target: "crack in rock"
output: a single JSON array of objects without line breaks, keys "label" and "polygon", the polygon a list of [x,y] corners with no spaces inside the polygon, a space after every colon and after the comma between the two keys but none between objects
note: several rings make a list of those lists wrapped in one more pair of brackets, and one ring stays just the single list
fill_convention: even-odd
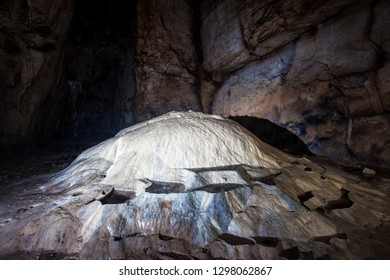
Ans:
[{"label": "crack in rock", "polygon": [[270,247],[276,247],[278,245],[279,241],[279,239],[275,237],[256,236],[255,236],[251,238],[253,238],[256,242],[258,244],[259,244],[263,246]]},{"label": "crack in rock", "polygon": [[308,191],[303,193],[297,196],[299,200],[301,205],[310,210],[310,208],[305,205],[305,202],[309,200],[311,198],[315,196],[313,195],[312,191]]},{"label": "crack in rock", "polygon": [[246,238],[242,237],[227,233],[224,233],[218,236],[218,238],[222,240],[231,245],[240,245],[251,244],[251,245],[255,243],[254,241],[248,238]]},{"label": "crack in rock", "polygon": [[145,189],[145,192],[152,193],[159,193],[157,194],[166,193],[164,194],[173,193],[181,193],[185,192],[186,189],[184,184],[183,183],[169,182],[165,182],[159,181],[149,180],[151,183],[151,185]]},{"label": "crack in rock", "polygon": [[330,240],[333,238],[343,239],[347,239],[347,235],[344,233],[338,233],[333,235],[327,236],[317,236],[313,238],[313,241],[322,242],[328,244],[330,244]]}]

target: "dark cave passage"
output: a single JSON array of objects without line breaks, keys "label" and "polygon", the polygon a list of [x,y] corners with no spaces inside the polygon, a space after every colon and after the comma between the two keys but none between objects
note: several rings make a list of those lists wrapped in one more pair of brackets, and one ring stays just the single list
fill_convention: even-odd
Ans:
[{"label": "dark cave passage", "polygon": [[234,116],[229,118],[237,122],[263,141],[277,148],[293,155],[313,155],[302,140],[294,134],[288,130],[282,127],[275,124],[268,120],[260,118],[245,116]]},{"label": "dark cave passage", "polygon": [[59,125],[55,134],[55,138],[77,137],[82,138],[94,138],[97,134],[108,137],[113,135],[119,130],[134,123],[133,116],[132,103],[135,93],[135,78],[134,74],[136,19],[136,1],[123,2],[103,0],[95,1],[76,1],[74,15],[65,44],[64,70],[62,86],[65,97],[64,113],[61,117]]},{"label": "dark cave passage", "polygon": [[[55,57],[59,59],[50,63],[56,66],[56,71],[42,70],[38,80],[31,76],[31,84],[26,92],[27,98],[23,98],[21,105],[36,110],[39,119],[33,124],[27,125],[35,119],[26,117],[17,125],[28,126],[31,132],[26,129],[22,138],[16,141],[11,129],[16,126],[17,120],[11,118],[8,125],[1,123],[13,109],[2,107],[4,103],[2,93],[9,91],[9,97],[15,96],[14,88],[6,88],[8,75],[18,77],[23,75],[23,69],[8,70],[6,75],[2,75],[0,66],[0,83],[4,79],[0,86],[0,140],[7,139],[7,135],[12,135],[11,140],[0,141],[0,188],[22,179],[37,175],[57,172],[69,165],[82,151],[112,136],[121,129],[134,124],[133,103],[136,88],[134,71],[136,39],[136,1],[85,0],[74,2],[73,10],[66,19],[69,25],[68,29],[63,31],[62,37],[54,45],[52,37],[56,38],[52,31],[44,33],[40,32],[45,28],[49,30],[53,29],[53,23],[40,20],[38,23],[43,46],[36,47],[30,57],[20,51],[11,53],[7,63],[10,64],[13,58],[18,65],[25,60],[32,59],[31,66],[39,62],[39,57]],[[35,96],[44,95],[43,87],[49,87],[50,80],[59,81],[48,91],[52,92],[40,102]],[[18,38],[11,37],[5,41],[22,44],[24,40],[33,40],[26,36]],[[37,11],[44,13],[43,7],[36,7]],[[3,46],[0,38],[0,58]],[[42,47],[49,45],[53,48]],[[5,38],[10,36],[7,32]]]}]

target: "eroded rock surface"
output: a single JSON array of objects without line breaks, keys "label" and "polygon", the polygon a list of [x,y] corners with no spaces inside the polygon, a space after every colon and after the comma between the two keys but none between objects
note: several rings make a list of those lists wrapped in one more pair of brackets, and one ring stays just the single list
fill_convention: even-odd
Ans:
[{"label": "eroded rock surface", "polygon": [[62,100],[59,94],[63,63],[63,46],[73,13],[73,0],[64,1],[1,1],[0,8],[0,146],[11,146],[50,136],[50,130],[55,124],[56,120],[50,117],[60,109]]},{"label": "eroded rock surface", "polygon": [[133,102],[135,91],[134,66],[135,55],[135,1],[120,3],[109,1],[75,1],[71,0],[61,1],[46,0],[26,1],[14,1],[6,0],[0,2],[0,149],[13,147],[17,148],[46,141],[50,138],[75,136],[82,137],[99,134],[113,135],[119,130],[134,123]]},{"label": "eroded rock surface", "polygon": [[384,181],[376,186],[326,164],[317,164],[306,158],[295,158],[262,142],[232,120],[198,113],[169,113],[123,130],[114,137],[85,151],[66,169],[49,178],[38,178],[34,181],[21,183],[4,190],[0,197],[0,238],[1,258],[68,258],[95,259],[262,259],[384,258],[389,257],[389,231],[390,213],[389,209],[390,181]]},{"label": "eroded rock surface", "polygon": [[[327,1],[319,4],[312,1],[243,1],[225,0],[213,5],[204,4],[201,34],[204,58],[203,67],[218,84],[213,93],[206,91],[201,95],[212,95],[210,112],[226,116],[249,116],[265,118],[290,130],[302,139],[315,154],[348,161],[354,159],[376,165],[388,166],[389,140],[388,120],[389,86],[384,73],[388,72],[389,56],[388,48],[389,36],[384,30],[390,28],[388,19],[383,16],[389,9],[388,1]],[[369,129],[371,140],[366,137]],[[360,126],[365,123],[365,130]]]},{"label": "eroded rock surface", "polygon": [[135,111],[137,120],[141,121],[150,119],[154,117],[171,111],[188,110],[200,111],[201,107],[198,91],[199,84],[198,73],[199,64],[195,46],[195,33],[194,12],[189,1],[182,0],[166,1],[147,0],[137,2],[137,22],[136,71],[137,91]]}]

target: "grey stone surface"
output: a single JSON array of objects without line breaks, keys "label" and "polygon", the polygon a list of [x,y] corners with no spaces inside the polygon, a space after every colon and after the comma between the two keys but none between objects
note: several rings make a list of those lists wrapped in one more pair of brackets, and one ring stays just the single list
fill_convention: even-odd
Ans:
[{"label": "grey stone surface", "polygon": [[[21,182],[0,194],[0,258],[40,258],[49,252],[60,258],[104,259],[302,259],[306,258],[361,259],[370,254],[377,258],[388,257],[387,229],[390,215],[388,206],[389,200],[388,182],[383,184],[382,189],[327,164],[317,164],[306,158],[295,158],[260,141],[235,122],[220,117],[191,112],[167,114],[123,130],[114,137],[85,151],[67,168],[52,176]],[[379,236],[371,242],[361,234],[368,231]],[[359,245],[362,240],[366,246]]]}]

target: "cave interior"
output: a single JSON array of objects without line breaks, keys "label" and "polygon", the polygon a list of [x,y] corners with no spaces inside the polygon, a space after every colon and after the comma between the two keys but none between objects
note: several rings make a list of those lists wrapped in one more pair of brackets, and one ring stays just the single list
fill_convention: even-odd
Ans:
[{"label": "cave interior", "polygon": [[[389,206],[390,180],[390,21],[390,3],[385,0],[292,1],[184,0],[148,0],[126,1],[105,0],[63,1],[41,0],[5,0],[0,2],[0,189],[3,195],[11,195],[13,186],[23,181],[62,171],[83,151],[113,136],[122,129],[173,111],[182,112],[191,111],[222,116],[238,123],[264,142],[298,158],[306,157],[320,164],[330,164],[358,178],[361,182],[379,186],[385,197],[383,204]],[[381,241],[372,247],[377,249],[382,241],[388,245],[389,221],[387,217],[372,235]],[[367,249],[367,258],[390,258],[390,253],[384,249],[376,254]],[[349,207],[348,191],[342,192],[339,200],[331,201]],[[314,196],[310,191],[296,198],[302,203]],[[285,249],[283,254],[303,257],[303,253]],[[258,238],[266,242],[273,242],[272,237]],[[229,232],[221,237],[229,244]],[[121,201],[121,195],[116,192],[115,197]]]}]

